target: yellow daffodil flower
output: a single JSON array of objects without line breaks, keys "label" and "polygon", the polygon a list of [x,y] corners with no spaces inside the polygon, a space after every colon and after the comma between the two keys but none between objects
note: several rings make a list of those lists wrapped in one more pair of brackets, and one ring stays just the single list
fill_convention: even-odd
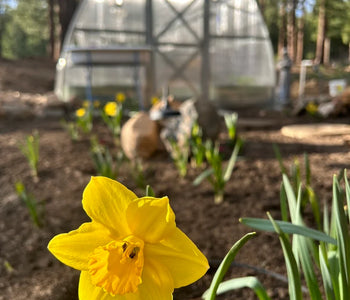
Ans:
[{"label": "yellow daffodil flower", "polygon": [[55,257],[65,264],[81,271],[79,286],[79,300],[171,300],[174,288],[181,287],[192,283],[204,275],[208,268],[208,263],[206,258],[183,232],[176,227],[174,211],[170,208],[168,197],[158,198],[148,197],[138,198],[134,193],[118,182],[105,177],[93,177],[83,192],[82,204],[87,215],[91,218],[91,222],[82,224],[77,230],[55,236],[49,243],[48,247]]},{"label": "yellow daffodil flower", "polygon": [[151,102],[152,105],[155,105],[160,102],[160,99],[157,97],[152,97]]},{"label": "yellow daffodil flower", "polygon": [[309,102],[306,107],[306,111],[311,114],[315,114],[318,110],[318,106],[314,103],[313,102]]},{"label": "yellow daffodil flower", "polygon": [[125,101],[126,97],[124,93],[117,93],[115,97],[115,101],[119,103],[123,103]]},{"label": "yellow daffodil flower", "polygon": [[100,101],[99,100],[95,100],[93,103],[94,108],[96,108],[100,107]]},{"label": "yellow daffodil flower", "polygon": [[77,110],[76,111],[76,116],[79,117],[83,117],[84,116],[86,112],[85,108],[81,108]]},{"label": "yellow daffodil flower", "polygon": [[117,115],[118,104],[115,102],[108,102],[104,107],[104,111],[108,116],[113,117]]},{"label": "yellow daffodil flower", "polygon": [[82,104],[83,109],[84,108],[88,108],[90,105],[90,101],[86,100],[84,100]]}]

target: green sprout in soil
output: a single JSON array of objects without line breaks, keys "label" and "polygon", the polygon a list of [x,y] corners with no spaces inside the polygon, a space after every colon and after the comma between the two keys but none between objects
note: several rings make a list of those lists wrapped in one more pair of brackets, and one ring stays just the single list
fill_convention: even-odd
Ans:
[{"label": "green sprout in soil", "polygon": [[135,159],[131,161],[130,160],[131,168],[131,174],[136,184],[136,186],[140,188],[141,189],[145,189],[145,187],[147,191],[146,179],[145,178],[143,163],[140,159]]},{"label": "green sprout in soil", "polygon": [[225,114],[224,117],[226,127],[228,132],[228,136],[231,144],[234,144],[234,142],[236,138],[237,132],[237,128],[238,114],[236,113],[233,113],[229,114]]},{"label": "green sprout in soil", "polygon": [[194,123],[192,127],[190,140],[191,152],[192,156],[193,156],[191,160],[191,165],[195,165],[196,168],[200,167],[204,164],[205,160],[205,145],[204,145],[202,136],[203,136],[202,130],[198,123]]},{"label": "green sprout in soil", "polygon": [[78,127],[76,122],[68,121],[64,120],[61,120],[61,124],[63,128],[69,135],[72,141],[76,142],[77,141],[80,139],[80,135]]},{"label": "green sprout in soil", "polygon": [[214,190],[214,198],[216,205],[222,202],[224,198],[224,194],[226,183],[230,180],[238,155],[240,149],[242,145],[242,141],[239,139],[236,140],[235,146],[232,152],[231,156],[225,169],[224,170],[223,159],[219,151],[219,142],[214,143],[208,140],[205,145],[206,149],[205,156],[206,154],[206,159],[210,166],[210,168],[204,171],[194,180],[193,184],[198,185],[205,179],[211,184]]},{"label": "green sprout in soil", "polygon": [[38,172],[39,152],[39,135],[38,131],[34,131],[33,134],[26,137],[25,143],[19,146],[21,151],[25,156],[26,157],[28,162],[31,169],[32,174],[36,179],[38,176]]},{"label": "green sprout in soil", "polygon": [[124,159],[124,154],[120,151],[116,157],[113,157],[108,148],[99,142],[95,136],[90,139],[91,148],[90,146],[90,152],[92,159],[94,163],[95,169],[98,175],[107,177],[112,179],[116,179],[118,175],[120,166]]},{"label": "green sprout in soil", "polygon": [[90,104],[89,104],[87,108],[83,107],[79,108],[75,113],[76,119],[76,123],[78,127],[79,128],[83,131],[82,132],[86,134],[91,132],[91,131],[93,127],[93,109]]},{"label": "green sprout in soil", "polygon": [[169,138],[169,142],[171,147],[171,156],[180,175],[183,179],[186,176],[187,172],[188,163],[189,155],[189,151],[188,140],[183,147],[180,147],[178,143],[174,140]]},{"label": "green sprout in soil", "polygon": [[122,103],[118,103],[113,101],[106,103],[104,107],[101,111],[101,115],[102,119],[112,133],[114,138],[117,139],[119,138],[121,130],[121,124],[123,112],[123,108]]},{"label": "green sprout in soil", "polygon": [[44,208],[42,203],[38,202],[38,201],[32,194],[28,193],[23,183],[18,181],[15,185],[15,189],[17,194],[21,200],[26,206],[30,215],[32,221],[34,225],[38,227],[42,227],[44,224],[43,219],[44,221]]}]

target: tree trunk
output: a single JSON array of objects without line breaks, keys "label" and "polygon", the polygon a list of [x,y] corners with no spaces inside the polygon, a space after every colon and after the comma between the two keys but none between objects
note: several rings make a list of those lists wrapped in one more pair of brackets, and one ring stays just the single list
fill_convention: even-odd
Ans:
[{"label": "tree trunk", "polygon": [[55,60],[55,31],[54,12],[54,0],[48,0],[49,16],[49,23],[50,41],[50,49],[49,51],[51,59]]},{"label": "tree trunk", "polygon": [[303,13],[299,20],[298,24],[297,43],[296,64],[301,64],[301,62],[303,58],[304,38],[304,34],[305,18],[305,9],[303,6]]},{"label": "tree trunk", "polygon": [[0,10],[4,13],[0,14],[0,58],[4,57],[3,56],[3,39],[3,35],[5,24],[5,13],[6,15],[5,7],[5,2],[0,0]]},{"label": "tree trunk", "polygon": [[316,48],[315,59],[315,64],[319,64],[323,62],[323,54],[324,44],[326,32],[326,9],[325,4],[326,6],[326,0],[320,0],[319,7],[318,25],[317,38]]},{"label": "tree trunk", "polygon": [[0,15],[0,59],[3,57],[2,52],[3,52],[2,49],[2,40],[3,38],[2,39],[3,33],[3,26],[2,22],[3,23],[1,18],[2,18]]},{"label": "tree trunk", "polygon": [[330,53],[331,45],[331,41],[329,37],[326,37],[324,41],[324,51],[323,62],[325,65],[329,65],[330,63]]},{"label": "tree trunk", "polygon": [[289,0],[288,3],[287,25],[287,41],[288,51],[289,55],[293,62],[295,61],[296,57],[296,40],[297,42],[296,35],[296,19],[295,15],[296,5],[296,0]]},{"label": "tree trunk", "polygon": [[285,46],[286,29],[285,27],[286,19],[285,21],[286,15],[286,5],[285,0],[282,0],[281,3],[279,13],[279,27],[278,46],[278,54],[279,58],[282,58],[283,54],[283,49]]},{"label": "tree trunk", "polygon": [[60,34],[60,41],[62,47],[63,42],[69,26],[71,20],[74,14],[78,1],[74,0],[58,0],[59,8],[59,20],[61,29]]},{"label": "tree trunk", "polygon": [[265,0],[259,0],[258,2],[260,10],[262,15],[264,16],[265,8]]}]

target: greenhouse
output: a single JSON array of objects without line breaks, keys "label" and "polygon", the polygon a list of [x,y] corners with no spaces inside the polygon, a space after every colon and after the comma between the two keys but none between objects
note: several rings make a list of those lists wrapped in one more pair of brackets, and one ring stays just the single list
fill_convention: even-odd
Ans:
[{"label": "greenhouse", "polygon": [[72,21],[63,46],[61,56],[57,64],[55,91],[60,99],[67,102],[73,99],[108,100],[119,92],[126,93],[129,105],[142,109],[148,108],[152,97],[168,93],[174,95],[175,99],[184,100],[193,97],[213,101],[216,107],[227,108],[244,107],[254,105],[264,105],[273,98],[275,83],[275,72],[273,52],[267,29],[255,0],[83,0]]}]

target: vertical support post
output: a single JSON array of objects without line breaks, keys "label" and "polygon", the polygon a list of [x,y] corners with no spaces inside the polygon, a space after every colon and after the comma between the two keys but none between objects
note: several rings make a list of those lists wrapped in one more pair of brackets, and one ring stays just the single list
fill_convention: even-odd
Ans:
[{"label": "vertical support post", "polygon": [[210,43],[210,30],[209,26],[210,20],[210,0],[204,0],[203,15],[203,39],[201,47],[202,47],[201,51],[202,55],[201,76],[201,97],[200,101],[207,102],[209,99],[209,91],[210,69],[209,49]]},{"label": "vertical support post", "polygon": [[153,0],[146,0],[145,8],[146,32],[146,45],[150,46],[151,50],[149,56],[149,60],[146,65],[146,83],[145,100],[144,107],[149,107],[151,101],[151,97],[154,95],[155,87],[155,69],[154,54],[156,45],[155,44],[153,33]]},{"label": "vertical support post", "polygon": [[306,71],[307,67],[309,67],[313,66],[313,62],[310,60],[302,60],[300,69],[299,86],[299,101],[301,101],[304,96],[305,87],[306,77]]},{"label": "vertical support post", "polygon": [[141,85],[142,85],[140,78],[140,57],[139,59],[140,53],[135,52],[134,55],[134,60],[135,64],[134,71],[134,81],[136,86],[135,88],[140,110],[144,110],[145,108],[145,101],[144,96],[142,93],[142,89]]},{"label": "vertical support post", "polygon": [[153,5],[152,0],[146,0],[145,5],[145,10],[146,34],[146,44],[149,45],[153,46]]},{"label": "vertical support post", "polygon": [[87,84],[85,88],[86,99],[89,101],[89,108],[90,110],[93,106],[93,103],[92,80],[93,64],[92,59],[92,55],[90,51],[87,51],[86,53],[87,61],[87,65],[86,76]]}]

